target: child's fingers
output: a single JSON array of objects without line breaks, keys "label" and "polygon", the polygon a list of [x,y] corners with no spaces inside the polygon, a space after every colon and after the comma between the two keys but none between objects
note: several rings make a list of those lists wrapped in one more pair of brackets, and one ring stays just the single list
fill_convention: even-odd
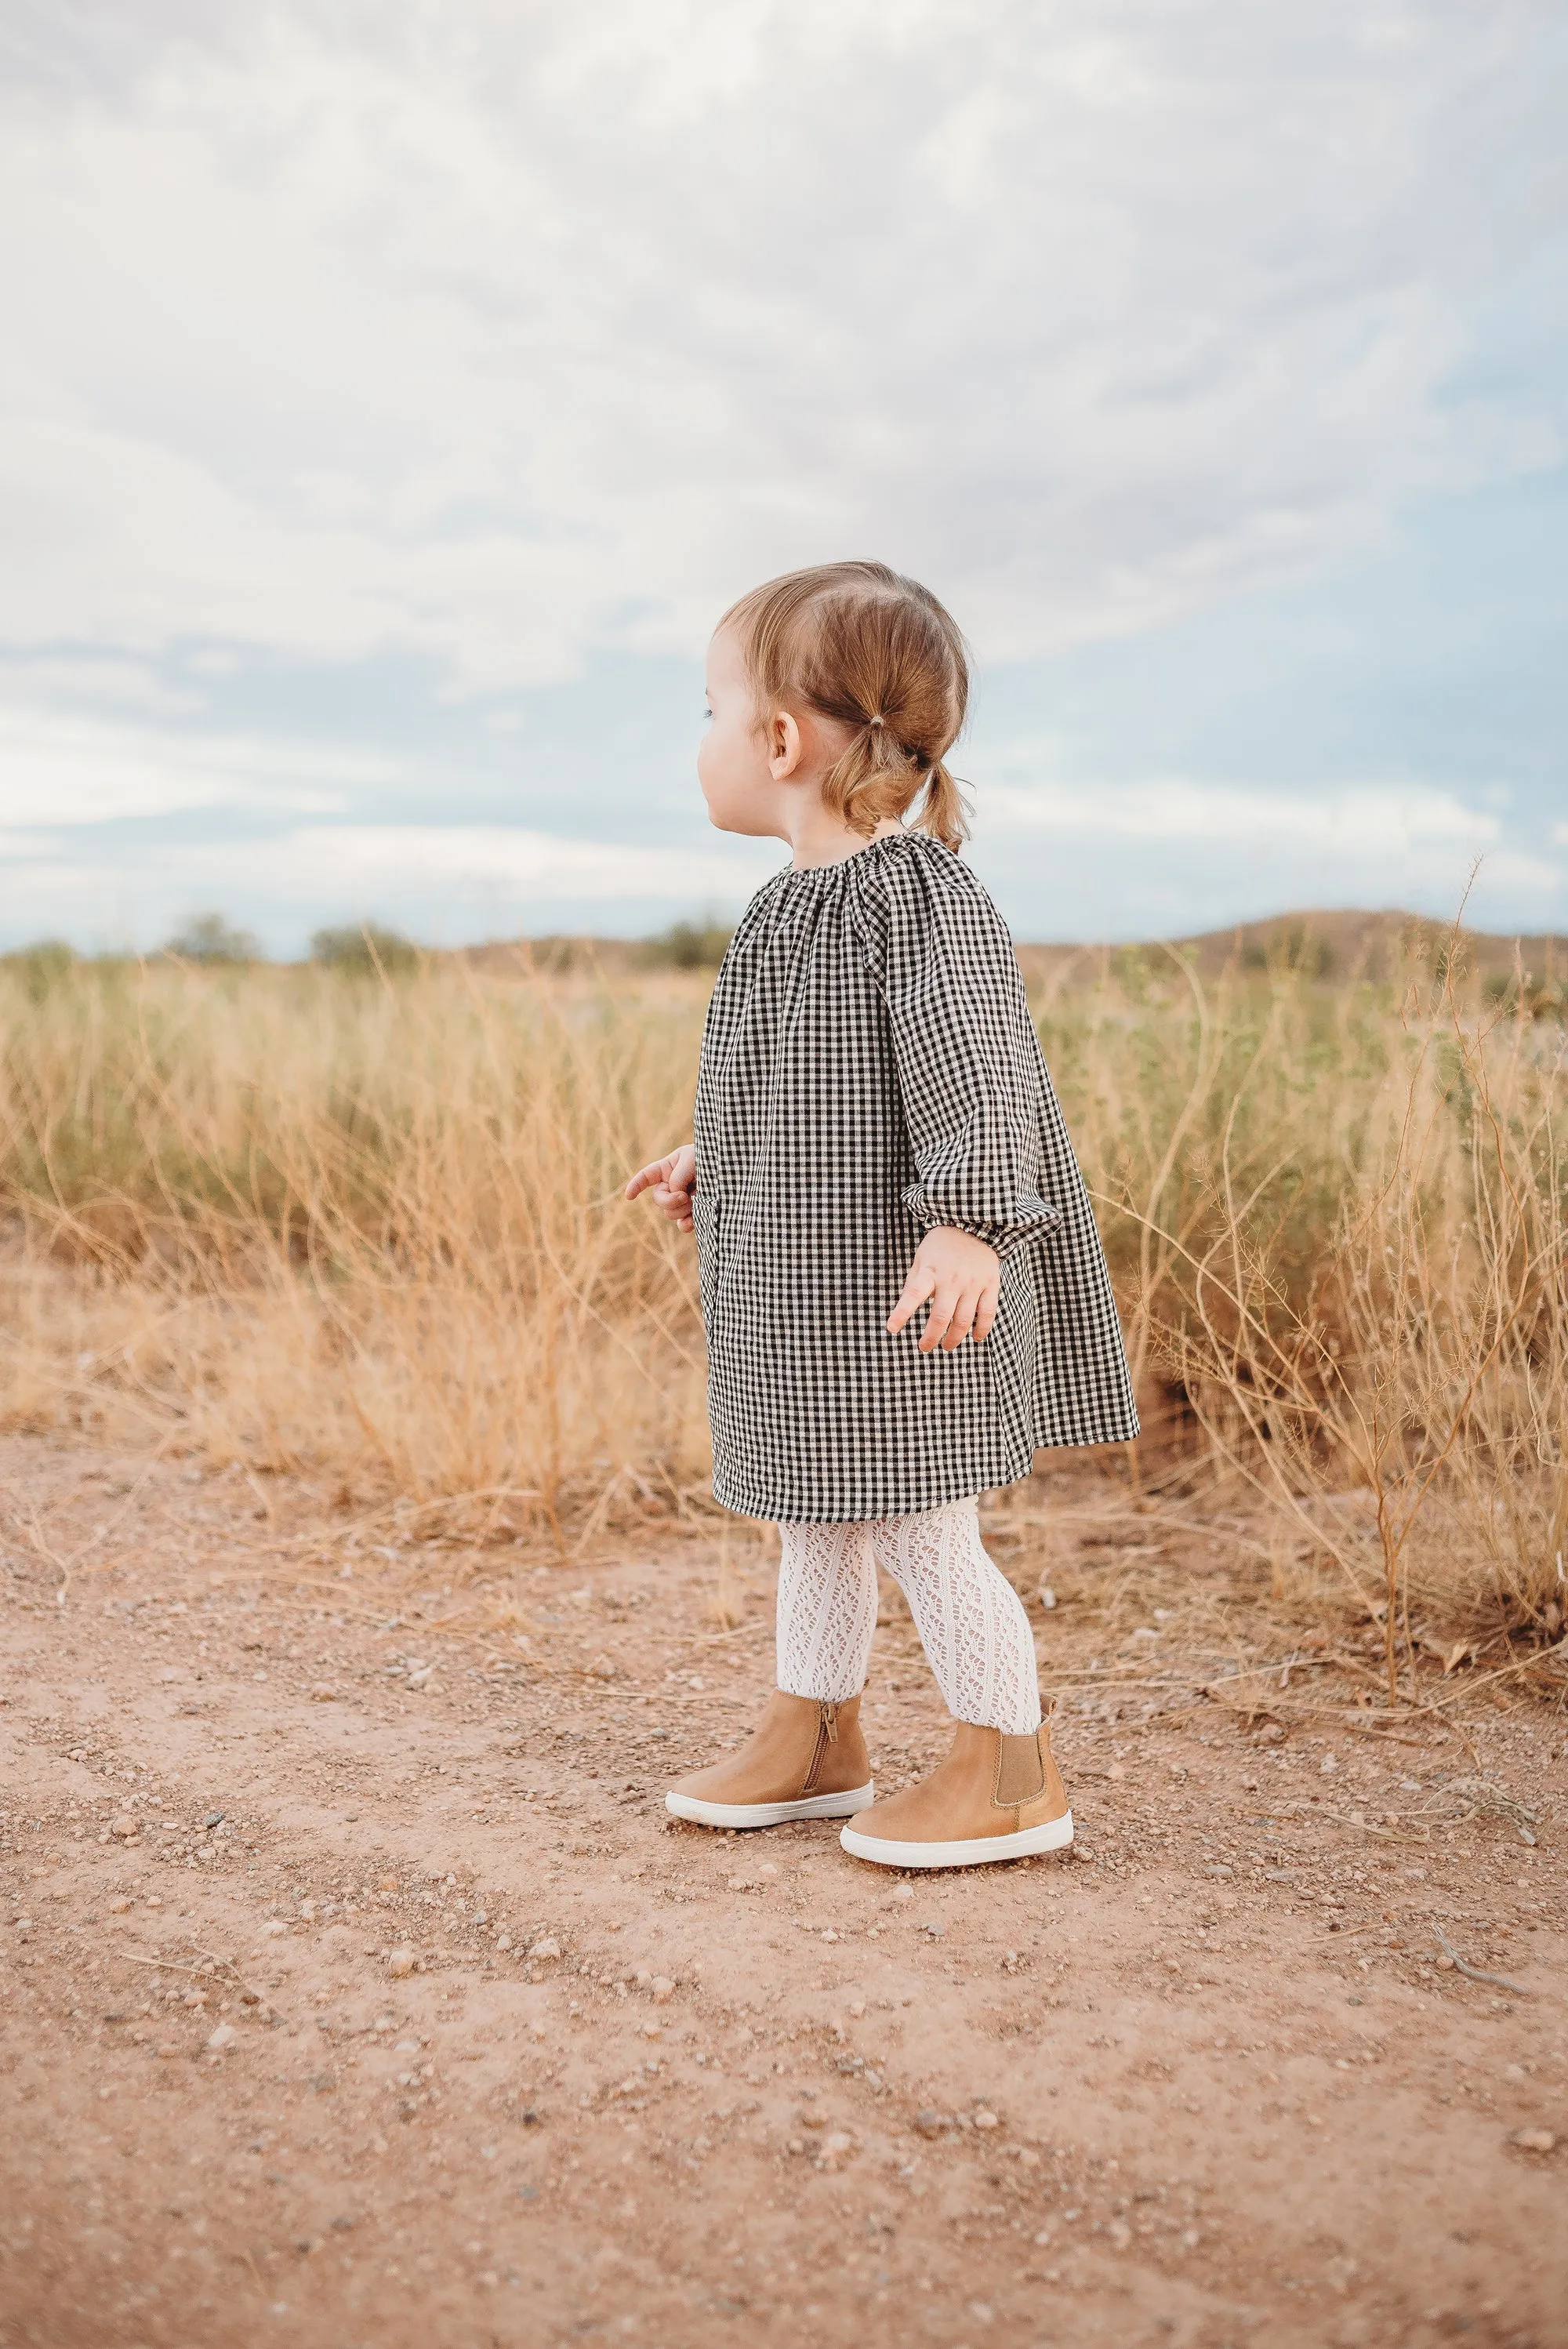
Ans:
[{"label": "child's fingers", "polygon": [[976,1343],[983,1342],[989,1335],[995,1321],[999,1301],[999,1287],[987,1285],[982,1291],[974,1324],[973,1336]]},{"label": "child's fingers", "polygon": [[889,1334],[898,1334],[932,1295],[936,1286],[935,1275],[921,1265],[918,1260],[912,1267],[900,1297],[885,1325]]},{"label": "child's fingers", "polygon": [[628,1182],[624,1195],[629,1201],[655,1185],[689,1193],[696,1182],[696,1162],[694,1145],[685,1144],[676,1151],[640,1168]]},{"label": "child's fingers", "polygon": [[949,1278],[936,1286],[925,1328],[919,1343],[922,1353],[930,1353],[941,1344],[953,1318],[960,1304],[962,1290],[956,1279]]},{"label": "child's fingers", "polygon": [[944,1350],[954,1350],[972,1333],[984,1292],[980,1286],[963,1289],[949,1323],[943,1342]]}]

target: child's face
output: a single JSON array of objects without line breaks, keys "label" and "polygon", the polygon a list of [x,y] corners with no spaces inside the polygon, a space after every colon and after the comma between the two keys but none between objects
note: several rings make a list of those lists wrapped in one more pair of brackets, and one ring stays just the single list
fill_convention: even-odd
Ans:
[{"label": "child's face", "polygon": [[777,832],[778,801],[777,761],[770,760],[770,741],[758,721],[751,687],[738,643],[731,632],[720,629],[710,643],[707,666],[707,693],[711,723],[697,750],[697,774],[712,822],[718,830],[763,837]]}]

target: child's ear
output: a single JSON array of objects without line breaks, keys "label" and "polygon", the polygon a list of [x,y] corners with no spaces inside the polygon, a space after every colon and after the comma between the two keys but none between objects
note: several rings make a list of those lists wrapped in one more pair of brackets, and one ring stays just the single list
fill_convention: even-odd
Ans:
[{"label": "child's ear", "polygon": [[799,766],[801,756],[801,740],[799,726],[793,715],[786,711],[775,711],[769,722],[768,737],[769,763],[775,781],[787,780]]}]

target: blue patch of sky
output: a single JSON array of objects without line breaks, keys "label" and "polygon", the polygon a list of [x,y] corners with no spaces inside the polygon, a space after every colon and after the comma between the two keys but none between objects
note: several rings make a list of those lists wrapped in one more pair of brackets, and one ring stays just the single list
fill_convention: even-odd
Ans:
[{"label": "blue patch of sky", "polygon": [[1491,789],[1506,791],[1524,837],[1568,812],[1563,761],[1568,735],[1568,471],[1558,471],[1460,498],[1434,501],[1406,515],[1378,548],[1313,583],[1225,602],[1156,633],[1081,647],[1057,660],[999,670],[983,680],[975,755],[991,743],[1045,729],[1062,745],[1066,766],[1088,780],[1134,780],[1168,774],[1300,794],[1348,782],[1415,780],[1444,786],[1476,803]]}]

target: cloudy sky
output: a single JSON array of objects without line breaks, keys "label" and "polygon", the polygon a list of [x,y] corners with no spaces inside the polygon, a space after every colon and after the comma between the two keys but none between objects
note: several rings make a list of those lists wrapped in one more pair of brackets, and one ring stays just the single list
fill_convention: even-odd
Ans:
[{"label": "cloudy sky", "polygon": [[1568,926],[1568,15],[1552,0],[0,0],[0,939],[151,946],[191,912],[216,907],[289,953],[322,921],[375,915],[433,940],[573,927],[629,932],[738,905],[779,857],[709,830],[691,772],[707,634],[735,593],[800,561],[872,553],[917,573],[950,602],[979,656],[978,710],[959,760],[978,812],[974,858],[1022,936],[1150,936],[1312,903],[1453,906],[1479,854],[1474,914],[1495,926]]}]

